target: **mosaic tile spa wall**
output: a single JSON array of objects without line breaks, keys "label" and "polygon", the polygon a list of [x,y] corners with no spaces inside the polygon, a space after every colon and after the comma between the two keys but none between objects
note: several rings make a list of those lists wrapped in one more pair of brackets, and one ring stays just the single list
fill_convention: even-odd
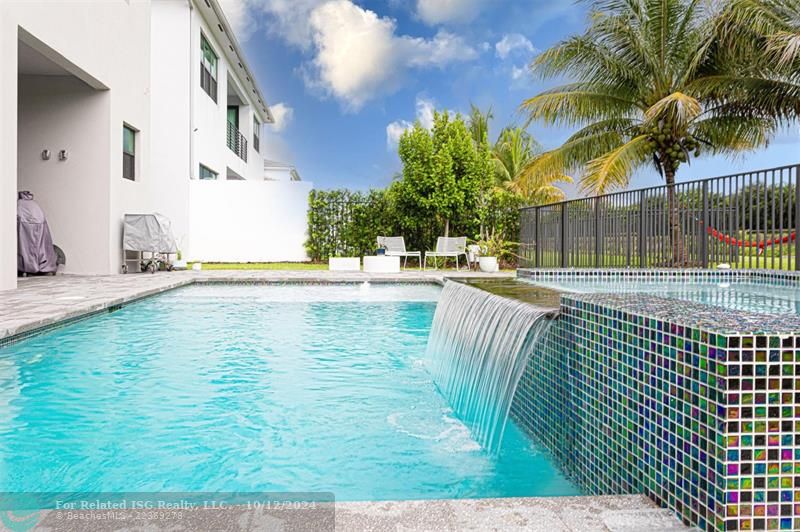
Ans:
[{"label": "mosaic tile spa wall", "polygon": [[800,530],[800,329],[797,316],[773,317],[758,316],[758,328],[753,328],[753,315],[691,303],[639,295],[570,295],[561,298],[561,315],[530,359],[512,407],[512,416],[551,452],[557,461],[588,494],[645,493],[661,505],[671,508],[688,524],[707,530]]}]

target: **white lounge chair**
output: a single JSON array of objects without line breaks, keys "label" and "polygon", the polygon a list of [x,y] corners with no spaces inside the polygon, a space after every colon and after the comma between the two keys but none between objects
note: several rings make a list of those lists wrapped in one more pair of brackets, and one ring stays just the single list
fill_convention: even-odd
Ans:
[{"label": "white lounge chair", "polygon": [[377,241],[378,246],[385,248],[385,256],[398,256],[404,258],[403,267],[406,267],[407,257],[415,257],[418,259],[420,268],[422,268],[422,255],[420,251],[407,251],[405,246],[404,237],[400,236],[396,237],[378,236]]},{"label": "white lounge chair", "polygon": [[466,246],[466,237],[437,237],[436,251],[425,251],[423,267],[426,268],[427,261],[429,257],[434,257],[434,268],[439,267],[436,260],[439,256],[444,258],[453,257],[456,259],[456,268],[459,269],[458,257],[463,255],[468,265]]}]

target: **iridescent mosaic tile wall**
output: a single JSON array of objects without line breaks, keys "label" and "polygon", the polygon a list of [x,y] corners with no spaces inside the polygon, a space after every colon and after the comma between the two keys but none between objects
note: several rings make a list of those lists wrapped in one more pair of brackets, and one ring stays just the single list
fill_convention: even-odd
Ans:
[{"label": "iridescent mosaic tile wall", "polygon": [[530,360],[512,408],[512,416],[548,448],[563,467],[589,494],[646,493],[658,503],[675,510],[686,523],[708,530],[800,529],[800,321],[797,316],[758,315],[644,295],[562,295],[561,316]]}]

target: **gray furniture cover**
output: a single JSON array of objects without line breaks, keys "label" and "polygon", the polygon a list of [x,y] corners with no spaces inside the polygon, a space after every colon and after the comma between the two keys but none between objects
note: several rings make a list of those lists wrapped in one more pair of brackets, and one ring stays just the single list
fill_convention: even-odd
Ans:
[{"label": "gray furniture cover", "polygon": [[34,201],[32,192],[27,191],[18,192],[17,210],[18,254],[18,271],[26,274],[45,273],[52,273],[57,271],[57,258],[51,235],[44,212],[38,204]]},{"label": "gray furniture cover", "polygon": [[166,217],[157,213],[151,214],[128,214],[124,215],[123,236],[123,249],[127,251],[139,251],[161,253],[177,253],[177,247],[176,242],[171,230],[171,221]]}]

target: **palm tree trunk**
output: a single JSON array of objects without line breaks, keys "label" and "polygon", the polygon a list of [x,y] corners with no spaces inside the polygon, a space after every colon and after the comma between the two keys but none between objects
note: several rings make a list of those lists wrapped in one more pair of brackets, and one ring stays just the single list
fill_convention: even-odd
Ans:
[{"label": "palm tree trunk", "polygon": [[446,220],[445,218],[445,223],[444,236],[447,237],[449,236],[449,218],[447,218]]},{"label": "palm tree trunk", "polygon": [[667,204],[669,216],[671,248],[672,248],[672,267],[680,267],[685,265],[685,255],[683,237],[683,233],[680,218],[679,204],[675,192],[675,170],[668,164],[664,170],[664,174],[667,187]]}]

